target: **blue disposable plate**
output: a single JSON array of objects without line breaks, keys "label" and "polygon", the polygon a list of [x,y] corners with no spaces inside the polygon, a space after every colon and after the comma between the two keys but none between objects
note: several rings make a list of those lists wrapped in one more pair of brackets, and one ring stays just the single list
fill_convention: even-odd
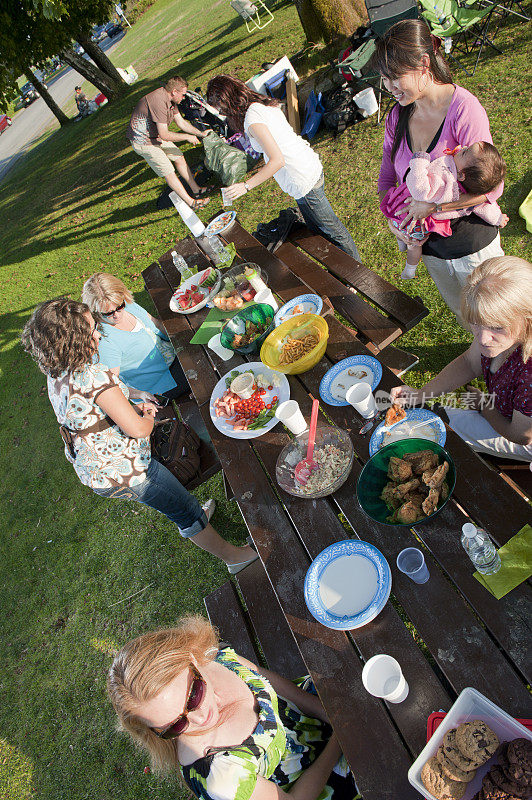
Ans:
[{"label": "blue disposable plate", "polygon": [[[292,317],[304,313],[310,313],[319,314],[323,306],[323,300],[316,294],[303,294],[289,301],[280,308],[275,315],[275,328],[283,322]],[[301,310],[294,311],[295,307],[301,305]]]},{"label": "blue disposable plate", "polygon": [[[356,383],[364,381],[370,383],[372,392],[377,388],[382,376],[382,366],[376,358],[368,355],[359,355],[346,358],[336,364],[325,374],[320,383],[319,392],[323,401],[330,405],[337,406],[349,406],[345,398],[345,393],[350,386]],[[369,374],[363,377],[356,376],[365,371]],[[349,370],[356,374],[350,375]]]},{"label": "blue disposable plate", "polygon": [[[406,418],[403,422],[409,422],[413,423],[424,420],[431,423],[431,427],[435,429],[436,438],[431,440],[444,447],[446,440],[446,430],[445,425],[441,419],[431,411],[427,409],[406,409]],[[369,446],[369,453],[372,457],[383,445],[383,439],[385,436],[386,425],[383,421],[375,429],[370,439]],[[414,431],[412,435],[415,438],[423,438],[423,428]],[[391,428],[392,431],[402,423],[396,423],[398,425]],[[384,441],[384,445],[390,443]]]},{"label": "blue disposable plate", "polygon": [[[306,605],[315,619],[325,626],[337,630],[350,630],[361,627],[374,619],[383,609],[389,597],[391,589],[391,572],[388,563],[380,551],[371,544],[358,540],[344,540],[331,545],[321,552],[310,566],[305,578],[304,593]],[[342,586],[328,584],[329,588],[348,598],[346,603],[353,602],[356,606],[357,600],[350,592],[359,591],[364,582],[371,588],[375,582],[376,587],[372,596],[367,596],[362,608],[351,614],[336,615],[323,604],[322,591],[326,580],[330,581],[330,567],[340,560],[351,556],[358,557],[348,578],[343,580]]]},{"label": "blue disposable plate", "polygon": [[236,211],[232,210],[223,212],[213,219],[205,228],[205,233],[207,236],[218,235],[228,230],[234,222],[236,217]]}]

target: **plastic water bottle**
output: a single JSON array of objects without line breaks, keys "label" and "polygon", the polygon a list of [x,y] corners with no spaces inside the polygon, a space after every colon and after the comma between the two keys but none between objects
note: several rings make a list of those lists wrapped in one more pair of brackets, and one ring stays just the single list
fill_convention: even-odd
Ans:
[{"label": "plastic water bottle", "polygon": [[448,19],[448,15],[436,4],[434,4],[433,8],[440,24],[444,28],[449,27],[450,23]]},{"label": "plastic water bottle", "polygon": [[188,266],[184,258],[180,255],[174,250],[171,253],[172,259],[174,264],[180,273],[182,280],[185,280],[193,275],[194,271],[190,268]]},{"label": "plastic water bottle", "polygon": [[462,528],[461,544],[479,573],[488,575],[498,572],[501,567],[501,559],[494,545],[486,532],[482,529],[478,528],[473,523],[465,523]]},{"label": "plastic water bottle", "polygon": [[208,246],[212,252],[212,257],[215,264],[219,264],[219,263],[228,259],[228,253],[225,248],[220,239],[217,235],[213,235],[209,236],[206,236],[208,242]]}]

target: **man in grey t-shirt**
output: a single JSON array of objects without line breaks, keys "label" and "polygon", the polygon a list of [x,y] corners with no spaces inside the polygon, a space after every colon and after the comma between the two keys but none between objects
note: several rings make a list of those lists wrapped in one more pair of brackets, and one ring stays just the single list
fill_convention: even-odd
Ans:
[{"label": "man in grey t-shirt", "polygon": [[[170,187],[191,207],[197,209],[207,204],[209,198],[202,198],[209,190],[200,187],[196,182],[181,150],[176,146],[175,142],[187,141],[196,145],[209,131],[200,131],[182,117],[177,107],[184,97],[187,89],[187,82],[179,76],[174,76],[167,81],[165,85],[142,97],[133,111],[126,134],[131,143],[133,150],[147,162],[157,175],[164,178]],[[185,179],[192,190],[193,198],[188,194],[175,172],[172,162],[174,162],[180,175]],[[183,133],[174,133],[169,131],[168,126],[173,120]]]}]

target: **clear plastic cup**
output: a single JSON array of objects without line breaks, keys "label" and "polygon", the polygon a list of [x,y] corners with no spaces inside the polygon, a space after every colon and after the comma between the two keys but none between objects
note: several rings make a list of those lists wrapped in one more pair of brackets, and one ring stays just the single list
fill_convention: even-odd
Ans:
[{"label": "clear plastic cup", "polygon": [[399,703],[405,700],[409,692],[409,687],[404,677],[400,666],[396,659],[386,654],[378,654],[369,659],[364,666],[362,673],[362,681],[365,689],[372,695],[383,699],[391,703]]},{"label": "clear plastic cup", "polygon": [[264,303],[270,305],[275,313],[279,307],[272,292],[268,287],[256,293],[254,297],[254,302],[259,303]]},{"label": "clear plastic cup", "polygon": [[221,345],[221,334],[219,333],[214,336],[208,341],[208,347],[219,356],[222,360],[226,361],[232,358],[234,354],[233,351]]},{"label": "clear plastic cup", "polygon": [[429,571],[425,563],[424,555],[418,548],[404,548],[399,554],[396,561],[397,567],[415,583],[422,584],[428,581],[430,577]]},{"label": "clear plastic cup", "polygon": [[231,198],[227,196],[227,187],[222,187],[221,190],[222,200],[223,206],[232,206],[232,200]]},{"label": "clear plastic cup", "polygon": [[278,405],[275,411],[275,415],[293,434],[298,435],[304,432],[308,427],[297,402],[293,400],[288,400]]},{"label": "clear plastic cup", "polygon": [[377,411],[376,403],[370,385],[364,382],[353,384],[346,392],[346,401],[364,418],[369,418],[374,416]]}]

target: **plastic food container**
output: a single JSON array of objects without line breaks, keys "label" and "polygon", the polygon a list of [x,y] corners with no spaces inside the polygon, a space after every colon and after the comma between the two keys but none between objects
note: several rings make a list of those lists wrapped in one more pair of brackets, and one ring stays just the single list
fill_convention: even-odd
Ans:
[{"label": "plastic food container", "polygon": [[[254,303],[241,310],[225,323],[221,330],[220,341],[222,346],[229,349],[242,354],[256,353],[274,326],[274,311],[270,305]],[[240,346],[236,344],[241,336],[245,335],[250,324],[259,327],[262,332],[257,333],[251,342]]]},{"label": "plastic food container", "polygon": [[313,499],[329,495],[341,487],[347,479],[351,471],[354,457],[353,445],[350,438],[346,432],[334,426],[321,426],[316,430],[315,451],[320,449],[327,444],[332,445],[342,451],[347,457],[346,466],[336,478],[318,491],[311,492],[305,491],[303,486],[297,482],[294,476],[295,466],[306,456],[309,432],[308,430],[293,439],[280,453],[276,464],[276,476],[279,486],[288,493],[301,498]]},{"label": "plastic food container", "polygon": [[[306,313],[287,320],[272,331],[263,344],[260,353],[261,361],[267,366],[285,374],[298,374],[308,371],[320,361],[326,350],[328,338],[328,325],[324,318],[316,314]],[[288,337],[295,338],[301,338],[310,332],[318,336],[318,344],[309,352],[297,360],[289,364],[279,364],[280,353]]]},{"label": "plastic food container", "polygon": [[[462,723],[478,719],[483,720],[496,734],[501,742],[509,741],[518,738],[526,738],[532,741],[532,733],[495,704],[475,689],[468,687],[463,690],[416,760],[409,769],[408,774],[409,781],[421,795],[429,800],[438,800],[424,786],[421,780],[421,770],[426,761],[434,755],[442,743],[443,737],[448,730],[455,728]],[[497,760],[495,755],[484,765],[478,768],[475,778],[468,783],[462,800],[471,800],[480,789],[483,777]]]},{"label": "plastic food container", "polygon": [[[224,272],[221,279],[221,285],[217,294],[213,299],[213,305],[223,311],[231,311],[240,309],[245,303],[253,301],[257,291],[250,282],[260,280],[261,289],[269,281],[266,272],[253,262],[245,262]],[[246,277],[246,271],[250,274]]]}]

